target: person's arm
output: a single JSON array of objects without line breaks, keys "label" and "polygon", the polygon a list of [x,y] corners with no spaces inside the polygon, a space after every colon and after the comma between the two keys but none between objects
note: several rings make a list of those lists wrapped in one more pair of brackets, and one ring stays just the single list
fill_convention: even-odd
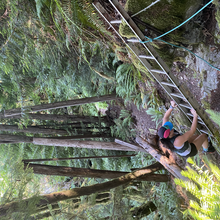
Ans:
[{"label": "person's arm", "polygon": [[179,147],[183,145],[195,132],[197,127],[197,124],[198,116],[195,110],[193,109],[191,109],[191,113],[193,114],[193,120],[190,130],[183,134],[184,135],[179,136],[176,138],[174,143],[176,144],[173,144],[177,147]]},{"label": "person's arm", "polygon": [[174,107],[175,108],[176,107],[176,103],[173,101],[171,101],[171,105],[169,109],[168,109],[164,115],[163,120],[163,124],[168,121],[169,121],[169,118]]}]

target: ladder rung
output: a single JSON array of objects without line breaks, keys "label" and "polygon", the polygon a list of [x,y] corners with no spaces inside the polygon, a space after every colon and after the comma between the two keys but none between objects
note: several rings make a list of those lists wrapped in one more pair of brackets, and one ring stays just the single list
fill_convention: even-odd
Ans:
[{"label": "ladder rung", "polygon": [[171,96],[173,96],[183,99],[185,98],[181,95],[183,94],[177,93],[171,93]]},{"label": "ladder rung", "polygon": [[193,115],[191,113],[187,113],[188,116],[193,117]]},{"label": "ladder rung", "polygon": [[202,121],[198,120],[198,124],[199,123],[203,125],[204,125],[206,124]]},{"label": "ladder rung", "polygon": [[209,131],[205,129],[200,129],[200,132],[203,133],[209,134]]},{"label": "ladder rung", "polygon": [[172,87],[176,87],[176,85],[172,83],[166,82],[161,82],[162,85],[166,85]]},{"label": "ladder rung", "polygon": [[142,55],[139,55],[139,58],[152,59],[156,59],[152,56]]},{"label": "ladder rung", "polygon": [[189,109],[193,108],[191,106],[187,104],[181,104],[183,103],[179,104],[181,106]]},{"label": "ladder rung", "polygon": [[164,74],[165,74],[167,73],[162,70],[151,69],[151,73],[152,72]]},{"label": "ladder rung", "polygon": [[[191,113],[187,113],[188,116],[194,117]],[[198,115],[198,120],[202,120],[201,119]]]},{"label": "ladder rung", "polygon": [[137,42],[140,43],[140,40],[138,39],[132,38],[134,39],[130,38],[132,39],[127,39],[128,42],[137,43]]},{"label": "ladder rung", "polygon": [[109,22],[112,24],[118,24],[122,23],[122,20],[113,20]]}]

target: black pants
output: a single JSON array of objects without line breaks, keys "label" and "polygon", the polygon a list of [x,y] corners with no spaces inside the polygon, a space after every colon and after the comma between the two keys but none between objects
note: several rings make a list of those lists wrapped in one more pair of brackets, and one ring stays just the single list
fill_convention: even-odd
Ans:
[{"label": "black pants", "polygon": [[192,157],[196,155],[198,152],[197,148],[196,148],[195,144],[191,143],[190,142],[191,148],[191,152],[187,155],[183,157],[185,158]]}]

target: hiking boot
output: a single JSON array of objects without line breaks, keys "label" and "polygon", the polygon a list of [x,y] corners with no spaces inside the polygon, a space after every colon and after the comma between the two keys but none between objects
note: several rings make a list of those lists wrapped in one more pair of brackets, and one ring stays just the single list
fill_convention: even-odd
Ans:
[{"label": "hiking boot", "polygon": [[203,152],[204,154],[209,153],[214,153],[216,151],[212,144],[211,139],[210,141],[210,137],[208,137],[208,151],[204,151],[203,149]]},{"label": "hiking boot", "polygon": [[209,149],[208,147],[208,151],[204,151],[203,149],[202,153],[205,154],[211,154],[215,152],[214,146],[212,149]]},{"label": "hiking boot", "polygon": [[216,151],[214,147],[211,145],[209,145],[208,150],[207,152],[210,153],[212,153]]}]

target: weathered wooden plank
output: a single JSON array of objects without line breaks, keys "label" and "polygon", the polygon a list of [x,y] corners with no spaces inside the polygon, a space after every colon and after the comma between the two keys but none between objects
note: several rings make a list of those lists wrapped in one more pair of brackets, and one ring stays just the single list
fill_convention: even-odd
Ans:
[{"label": "weathered wooden plank", "polygon": [[140,137],[136,137],[136,142],[141,146],[159,162],[175,177],[184,180],[188,180],[188,178],[184,177],[181,173],[182,169],[176,164],[170,161],[167,157],[162,155],[159,151],[155,149],[148,143]]}]

